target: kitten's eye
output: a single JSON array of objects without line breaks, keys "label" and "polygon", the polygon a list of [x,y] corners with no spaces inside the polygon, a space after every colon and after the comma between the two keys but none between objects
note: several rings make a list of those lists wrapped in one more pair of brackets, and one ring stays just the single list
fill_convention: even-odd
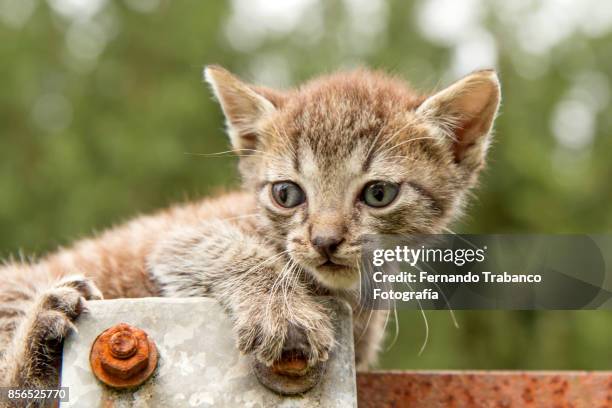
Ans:
[{"label": "kitten's eye", "polygon": [[394,183],[382,181],[374,181],[366,184],[362,192],[362,201],[372,207],[384,207],[388,205],[397,197],[399,190],[399,185]]},{"label": "kitten's eye", "polygon": [[281,206],[286,208],[290,208],[295,207],[301,204],[305,201],[305,195],[302,189],[296,184],[292,182],[288,181],[284,181],[272,184],[272,195],[275,201]]}]

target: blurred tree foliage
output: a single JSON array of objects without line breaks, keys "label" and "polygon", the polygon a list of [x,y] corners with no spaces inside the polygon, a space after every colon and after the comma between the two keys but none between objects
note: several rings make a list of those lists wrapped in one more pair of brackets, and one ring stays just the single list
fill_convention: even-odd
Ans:
[{"label": "blurred tree foliage", "polygon": [[[547,11],[547,2],[481,2],[333,1],[299,0],[280,2],[237,0],[231,2],[148,0],[0,0],[0,256],[40,254],[143,212],[237,186],[234,158],[197,156],[227,150],[221,113],[201,81],[202,66],[217,62],[247,78],[284,87],[337,68],[364,65],[385,69],[410,79],[419,89],[431,90],[489,62],[496,65],[502,78],[504,100],[489,166],[467,217],[454,230],[464,232],[609,232],[612,222],[611,109],[608,90],[612,65],[612,22],[601,20],[611,13],[588,14],[582,1],[557,15]],[[420,357],[418,353],[425,331],[420,313],[401,313],[399,338],[381,360],[384,368],[476,368],[585,369],[610,368],[612,330],[611,315],[605,312],[457,312],[460,328],[455,330],[448,312],[427,312],[430,329],[428,345]]]}]

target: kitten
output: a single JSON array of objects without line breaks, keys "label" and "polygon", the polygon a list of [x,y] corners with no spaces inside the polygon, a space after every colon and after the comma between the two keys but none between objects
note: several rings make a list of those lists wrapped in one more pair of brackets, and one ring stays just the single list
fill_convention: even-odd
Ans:
[{"label": "kitten", "polygon": [[311,365],[326,360],[335,341],[327,307],[314,298],[320,294],[345,298],[354,308],[357,367],[364,368],[374,361],[383,336],[385,312],[361,312],[358,303],[360,239],[364,234],[440,233],[461,212],[468,190],[473,186],[484,161],[500,99],[499,81],[493,71],[477,71],[432,96],[418,94],[402,81],[379,72],[360,70],[321,77],[292,90],[280,91],[246,84],[221,67],[209,66],[204,73],[222,107],[232,148],[241,156],[239,166],[243,181],[242,191],[171,208],[151,216],[144,216],[50,255],[35,264],[9,263],[0,270],[0,385],[43,387],[57,384],[57,366],[62,340],[73,328],[73,321],[85,308],[87,299],[156,296],[210,296],[220,301],[233,321],[238,349],[269,365],[287,352],[301,352]]}]

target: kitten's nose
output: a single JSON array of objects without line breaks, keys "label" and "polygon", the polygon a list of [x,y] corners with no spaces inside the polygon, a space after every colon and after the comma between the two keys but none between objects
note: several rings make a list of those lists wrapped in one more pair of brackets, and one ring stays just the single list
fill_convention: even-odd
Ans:
[{"label": "kitten's nose", "polygon": [[329,259],[333,253],[337,250],[338,246],[345,240],[341,237],[332,235],[330,236],[316,236],[311,239],[311,243],[318,253],[328,258]]}]

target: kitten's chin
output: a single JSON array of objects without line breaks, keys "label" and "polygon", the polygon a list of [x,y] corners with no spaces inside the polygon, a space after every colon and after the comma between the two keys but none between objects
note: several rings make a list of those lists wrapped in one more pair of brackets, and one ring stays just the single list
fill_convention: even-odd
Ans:
[{"label": "kitten's chin", "polygon": [[325,264],[315,268],[311,267],[306,267],[307,271],[311,273],[320,284],[326,288],[338,290],[354,289],[358,284],[359,275],[355,269],[347,266],[334,264]]}]

